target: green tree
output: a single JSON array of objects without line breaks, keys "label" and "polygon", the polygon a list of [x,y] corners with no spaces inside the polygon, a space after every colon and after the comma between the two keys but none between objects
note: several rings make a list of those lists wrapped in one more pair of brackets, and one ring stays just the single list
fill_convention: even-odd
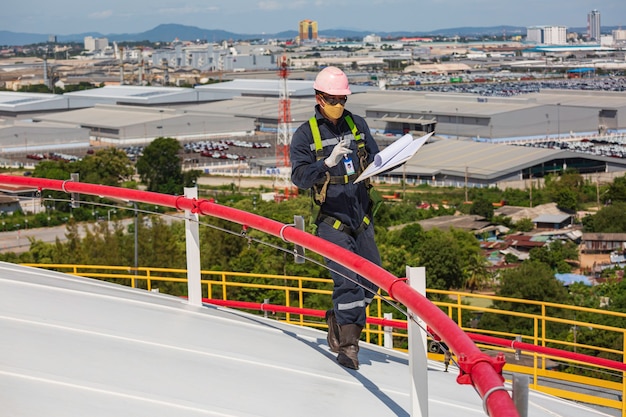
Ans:
[{"label": "green tree", "polygon": [[33,171],[33,175],[34,177],[51,179],[66,180],[70,179],[70,173],[76,172],[73,167],[73,164],[66,161],[43,160],[37,163]]},{"label": "green tree", "polygon": [[183,181],[182,166],[179,154],[181,147],[179,143],[176,139],[167,137],[159,137],[145,147],[142,155],[137,161],[136,167],[142,181],[146,184],[148,191],[156,192],[173,195],[180,195],[183,191]]},{"label": "green tree", "polygon": [[522,218],[515,223],[515,229],[520,231],[523,232],[529,232],[533,230],[535,226],[531,218]]},{"label": "green tree", "polygon": [[472,292],[475,290],[483,288],[487,284],[490,274],[487,268],[489,263],[481,253],[474,253],[468,260],[466,265],[463,270],[465,277],[464,287]]},{"label": "green tree", "polygon": [[611,184],[609,184],[606,193],[600,192],[598,189],[598,194],[601,194],[603,202],[611,201],[612,203],[618,202],[626,202],[626,174],[625,176],[619,177],[614,178]]},{"label": "green tree", "polygon": [[[496,295],[503,297],[557,303],[566,303],[568,299],[568,292],[561,282],[555,278],[553,270],[546,264],[535,261],[526,261],[517,268],[503,271],[500,280],[500,285],[496,291]],[[515,334],[532,335],[534,324],[531,318],[490,313],[484,313],[478,323],[479,328],[500,331]],[[521,303],[516,303],[506,300],[498,300],[493,302],[493,308],[501,310],[514,311],[519,313],[542,314],[541,306]],[[548,328],[549,334],[553,335],[569,330],[556,326]]]},{"label": "green tree", "polygon": [[579,256],[577,245],[573,242],[569,241],[565,242],[561,241],[554,241],[549,244],[538,248],[534,248],[530,250],[530,259],[534,261],[541,262],[545,264],[558,273],[566,273],[571,272],[572,268],[570,265],[571,262],[576,262]]},{"label": "green tree", "polygon": [[548,191],[552,201],[556,202],[559,207],[565,210],[576,210],[584,198],[584,179],[580,173],[573,169],[567,169],[559,176],[553,174],[549,175],[545,178],[545,187]]},{"label": "green tree", "polygon": [[98,151],[92,155],[88,155],[80,161],[75,164],[80,175],[80,180],[84,182],[113,186],[119,186],[122,182],[130,180],[135,171],[124,151],[110,147]]},{"label": "green tree", "polygon": [[583,219],[583,224],[586,232],[607,233],[626,233],[626,216],[623,214],[626,213],[626,202],[617,202],[602,208],[594,215],[588,216]]},{"label": "green tree", "polygon": [[463,273],[462,269],[464,264],[459,243],[455,238],[453,234],[449,232],[444,232],[438,229],[433,229],[425,233],[425,239],[417,248],[416,253],[420,261],[420,266],[426,267],[426,284],[428,288],[443,289],[461,288],[463,284]]},{"label": "green tree", "polygon": [[475,200],[472,204],[470,208],[470,214],[477,215],[481,216],[487,219],[491,219],[494,214],[494,208],[492,203],[486,199],[482,198]]}]

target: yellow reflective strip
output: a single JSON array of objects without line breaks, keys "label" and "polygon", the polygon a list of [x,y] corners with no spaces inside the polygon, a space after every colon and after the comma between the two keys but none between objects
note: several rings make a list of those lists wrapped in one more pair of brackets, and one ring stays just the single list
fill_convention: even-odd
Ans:
[{"label": "yellow reflective strip", "polygon": [[334,225],[333,223],[333,228],[338,229],[341,227],[341,222],[339,220],[335,220]]},{"label": "yellow reflective strip", "polygon": [[357,128],[354,122],[350,116],[346,115],[345,118],[346,121],[354,136],[356,141],[359,141],[361,138]]},{"label": "yellow reflective strip", "polygon": [[313,117],[309,119],[309,124],[311,128],[312,134],[314,141],[316,151],[320,151],[323,148],[319,129],[316,118],[314,117]]},{"label": "yellow reflective strip", "polygon": [[344,184],[347,184],[349,181],[349,177],[348,175],[344,175]]},{"label": "yellow reflective strip", "polygon": [[363,220],[363,222],[367,225],[371,224],[370,223],[370,220],[368,216],[365,216]]}]

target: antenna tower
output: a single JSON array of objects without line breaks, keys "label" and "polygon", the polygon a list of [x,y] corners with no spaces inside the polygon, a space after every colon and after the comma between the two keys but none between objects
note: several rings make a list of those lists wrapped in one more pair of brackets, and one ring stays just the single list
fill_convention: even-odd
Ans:
[{"label": "antenna tower", "polygon": [[290,168],[289,151],[291,139],[291,112],[289,94],[287,84],[289,73],[287,56],[281,55],[278,74],[280,78],[279,103],[276,155],[277,177],[277,184],[284,189],[284,198],[287,199],[297,193],[292,191],[292,187],[290,179]]}]

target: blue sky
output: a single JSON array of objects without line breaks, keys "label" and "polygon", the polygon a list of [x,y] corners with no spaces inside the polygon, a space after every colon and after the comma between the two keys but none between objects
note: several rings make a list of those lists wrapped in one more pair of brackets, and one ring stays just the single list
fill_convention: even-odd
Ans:
[{"label": "blue sky", "polygon": [[412,0],[186,0],[179,1],[143,0],[79,0],[22,0],[14,2],[5,10],[0,30],[28,33],[63,35],[91,32],[110,34],[143,32],[163,23],[176,23],[208,29],[217,29],[246,34],[276,33],[286,30],[297,30],[298,22],[304,19],[317,20],[320,30],[333,29],[353,29],[372,32],[390,32],[398,30],[416,32],[467,26],[481,27],[503,25],[527,26],[542,25],[561,25],[569,27],[585,27],[587,13],[595,8],[601,12],[601,26],[626,26],[626,0],[432,0],[428,1]]}]

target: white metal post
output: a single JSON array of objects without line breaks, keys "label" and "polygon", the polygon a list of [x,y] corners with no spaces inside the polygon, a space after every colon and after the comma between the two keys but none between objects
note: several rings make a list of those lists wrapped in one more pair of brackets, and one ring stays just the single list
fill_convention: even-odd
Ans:
[{"label": "white metal post", "polygon": [[[408,331],[409,353],[409,369],[411,376],[411,417],[428,417],[428,373],[427,350],[427,340],[425,332],[422,329],[426,327],[424,321],[415,316],[413,312],[409,311]],[[406,266],[406,275],[410,286],[421,294],[425,296],[426,292],[426,275],[424,267],[412,267]],[[416,323],[410,318],[415,319]]]},{"label": "white metal post", "polygon": [[[186,251],[188,287],[188,304],[202,306],[201,278],[199,232],[198,214],[190,212],[192,210],[185,210]],[[184,196],[189,199],[197,199],[198,195],[197,187],[184,187]]]},{"label": "white metal post", "polygon": [[[393,349],[393,327],[391,326],[384,326],[383,342],[383,346],[388,349]],[[393,318],[393,313],[384,313],[384,319],[387,320],[392,320]]]}]

